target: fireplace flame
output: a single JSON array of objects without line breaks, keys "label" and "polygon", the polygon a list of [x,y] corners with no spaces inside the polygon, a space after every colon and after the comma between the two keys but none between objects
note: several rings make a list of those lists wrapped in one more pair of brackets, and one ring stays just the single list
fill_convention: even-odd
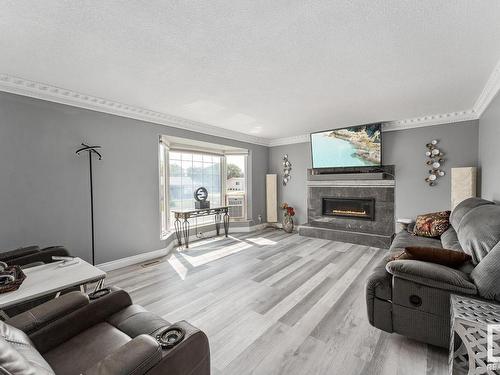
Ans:
[{"label": "fireplace flame", "polygon": [[332,212],[333,214],[340,215],[362,216],[366,216],[367,214],[368,213],[364,210],[359,211],[345,210],[333,209]]}]

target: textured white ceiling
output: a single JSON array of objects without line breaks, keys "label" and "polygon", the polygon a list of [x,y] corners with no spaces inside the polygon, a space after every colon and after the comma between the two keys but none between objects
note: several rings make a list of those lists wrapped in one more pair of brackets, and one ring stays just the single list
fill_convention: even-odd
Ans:
[{"label": "textured white ceiling", "polygon": [[288,0],[178,1],[124,1],[0,0],[0,72],[225,128],[266,138],[288,137],[318,130],[373,121],[394,120],[471,109],[500,57],[500,0],[424,0],[292,1]]}]

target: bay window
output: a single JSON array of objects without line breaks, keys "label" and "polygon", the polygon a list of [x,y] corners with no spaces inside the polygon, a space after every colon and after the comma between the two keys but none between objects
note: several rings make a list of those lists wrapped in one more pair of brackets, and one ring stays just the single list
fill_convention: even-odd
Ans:
[{"label": "bay window", "polygon": [[[209,191],[208,199],[213,207],[221,206],[223,197],[221,188],[222,174],[222,156],[216,155],[197,153],[186,151],[170,151],[168,157],[169,157],[168,196],[169,194],[168,206],[170,213],[170,225],[173,226],[174,219],[172,211],[176,210],[195,209],[194,191],[199,187],[203,186]],[[198,219],[199,224],[213,219],[211,216]]]},{"label": "bay window", "polygon": [[[210,207],[229,206],[229,213],[232,221],[237,220],[243,220],[247,218],[247,156],[244,150],[239,153],[232,151],[195,147],[183,147],[173,144],[169,144],[160,137],[160,158],[159,162],[160,176],[160,199],[161,233],[163,238],[173,229],[174,219],[173,211],[195,209],[194,191],[201,186],[205,187],[209,195]],[[200,225],[213,223],[215,219],[211,216],[197,218],[191,224]]]}]

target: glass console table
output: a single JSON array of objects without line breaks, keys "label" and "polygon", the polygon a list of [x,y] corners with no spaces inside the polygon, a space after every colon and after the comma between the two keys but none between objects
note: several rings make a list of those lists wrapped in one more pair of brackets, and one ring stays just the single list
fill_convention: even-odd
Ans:
[{"label": "glass console table", "polygon": [[184,237],[184,244],[187,249],[189,246],[189,238],[190,226],[189,219],[207,216],[214,215],[216,231],[217,237],[220,233],[221,220],[223,223],[225,236],[228,237],[229,223],[229,219],[228,206],[223,206],[219,207],[202,209],[190,209],[178,211],[173,211],[175,219],[174,226],[179,247],[182,246],[182,237]]}]

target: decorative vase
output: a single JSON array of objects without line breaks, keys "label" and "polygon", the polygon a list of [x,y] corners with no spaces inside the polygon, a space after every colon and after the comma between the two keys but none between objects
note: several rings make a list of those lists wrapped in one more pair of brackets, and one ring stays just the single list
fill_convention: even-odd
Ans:
[{"label": "decorative vase", "polygon": [[282,223],[283,230],[288,233],[290,233],[292,232],[294,227],[293,218],[289,216],[284,216]]}]

